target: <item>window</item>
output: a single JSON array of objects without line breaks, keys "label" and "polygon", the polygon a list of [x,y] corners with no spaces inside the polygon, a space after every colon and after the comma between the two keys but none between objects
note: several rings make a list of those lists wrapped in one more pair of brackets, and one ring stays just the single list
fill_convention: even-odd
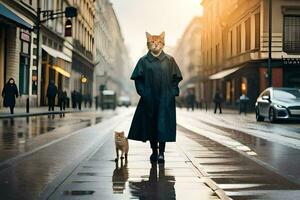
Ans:
[{"label": "window", "polygon": [[287,52],[291,52],[293,53],[300,52],[300,16],[284,16],[284,51]]},{"label": "window", "polygon": [[237,29],[237,52],[238,54],[241,53],[241,25],[237,26],[236,31]]},{"label": "window", "polygon": [[250,17],[247,21],[246,19],[245,26],[245,50],[247,51],[251,49],[251,19]]},{"label": "window", "polygon": [[255,14],[255,48],[258,49],[260,48],[260,13],[256,13],[258,14]]},{"label": "window", "polygon": [[20,94],[28,94],[29,86],[28,82],[29,80],[29,57],[26,57],[21,55],[20,57],[19,74],[19,89]]}]

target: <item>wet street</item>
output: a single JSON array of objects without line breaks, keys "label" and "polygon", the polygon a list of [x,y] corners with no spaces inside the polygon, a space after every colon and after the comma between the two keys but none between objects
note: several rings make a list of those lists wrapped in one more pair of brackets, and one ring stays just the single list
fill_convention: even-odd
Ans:
[{"label": "wet street", "polygon": [[1,139],[0,150],[0,193],[1,199],[20,199],[24,200],[43,199],[59,200],[65,199],[186,199],[189,193],[189,199],[232,199],[239,200],[262,199],[300,199],[300,141],[300,125],[296,123],[269,124],[268,122],[257,123],[252,115],[245,116],[230,112],[220,115],[202,111],[188,112],[182,109],[177,109],[177,143],[167,143],[166,152],[166,162],[163,166],[149,163],[150,149],[148,143],[130,141],[128,162],[114,162],[115,154],[113,136],[113,130],[122,130],[128,132],[134,109],[125,109],[121,108],[116,111],[90,112],[51,116],[45,116],[0,120]]}]

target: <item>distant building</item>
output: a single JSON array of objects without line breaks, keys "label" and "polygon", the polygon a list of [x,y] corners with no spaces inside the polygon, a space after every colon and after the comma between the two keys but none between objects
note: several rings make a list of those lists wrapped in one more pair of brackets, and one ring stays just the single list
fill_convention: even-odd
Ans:
[{"label": "distant building", "polygon": [[95,43],[96,49],[95,64],[96,62],[95,71],[95,79],[94,86],[96,94],[99,94],[101,88],[104,89],[104,88],[114,90],[117,92],[117,95],[126,95],[131,96],[133,91],[132,84],[130,80],[130,74],[133,67],[126,48],[118,20],[114,11],[113,6],[109,0],[98,0],[95,2],[96,6],[95,33]]},{"label": "distant building", "polygon": [[201,21],[201,17],[195,17],[190,23],[187,27],[182,36],[178,42],[174,50],[174,57],[180,68],[182,72],[184,78],[180,86],[181,90],[181,96],[185,96],[187,93],[187,89],[192,89],[196,96],[196,101],[200,101],[201,97],[201,93],[203,93],[203,88],[201,88],[200,81],[202,76],[201,59],[201,28],[202,30]]},{"label": "distant building", "polygon": [[73,19],[73,35],[72,64],[71,84],[70,82],[71,91],[72,90],[80,91],[83,94],[88,94],[93,95],[94,69],[95,65],[94,61],[95,51],[95,24],[94,22],[96,14],[95,1],[93,0],[74,0],[72,5],[78,8],[78,16]]},{"label": "distant building", "polygon": [[[206,92],[211,101],[213,95],[217,88],[220,88],[223,94],[225,102],[228,106],[233,106],[240,95],[243,93],[250,97],[250,100],[253,105],[259,93],[267,87],[267,70],[268,48],[268,19],[269,14],[268,5],[268,1],[264,0],[203,0],[204,13],[202,21],[202,61],[201,65],[204,70],[204,74],[207,80],[203,82]],[[273,0],[272,17],[273,15],[272,60],[273,86],[280,87],[300,87],[300,39],[299,35],[300,29],[300,1],[295,1]]]}]

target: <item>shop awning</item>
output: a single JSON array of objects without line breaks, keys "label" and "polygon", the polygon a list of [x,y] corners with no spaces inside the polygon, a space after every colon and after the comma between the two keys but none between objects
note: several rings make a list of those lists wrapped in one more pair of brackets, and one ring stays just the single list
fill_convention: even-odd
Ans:
[{"label": "shop awning", "polygon": [[53,57],[58,58],[60,58],[66,61],[71,63],[72,62],[72,58],[61,52],[51,48],[45,45],[42,45],[42,49],[46,51],[47,53]]},{"label": "shop awning", "polygon": [[210,76],[209,79],[214,80],[221,79],[235,72],[241,68],[242,67],[238,67],[234,68],[221,71]]},{"label": "shop awning", "polygon": [[0,4],[0,17],[2,17],[14,24],[15,24],[20,27],[24,29],[32,30],[33,28],[30,24],[25,21],[13,12],[1,3]]},{"label": "shop awning", "polygon": [[70,78],[70,76],[71,76],[69,72],[68,72],[62,68],[58,66],[55,65],[51,67],[59,73],[68,78]]}]

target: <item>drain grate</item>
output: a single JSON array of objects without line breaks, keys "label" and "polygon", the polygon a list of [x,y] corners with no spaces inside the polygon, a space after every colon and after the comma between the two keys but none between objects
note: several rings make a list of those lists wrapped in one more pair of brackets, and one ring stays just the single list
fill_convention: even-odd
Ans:
[{"label": "drain grate", "polygon": [[68,190],[66,191],[64,191],[63,194],[69,196],[76,196],[87,195],[91,195],[96,191],[92,191],[86,190],[88,191],[78,190],[71,190],[73,191]]}]

